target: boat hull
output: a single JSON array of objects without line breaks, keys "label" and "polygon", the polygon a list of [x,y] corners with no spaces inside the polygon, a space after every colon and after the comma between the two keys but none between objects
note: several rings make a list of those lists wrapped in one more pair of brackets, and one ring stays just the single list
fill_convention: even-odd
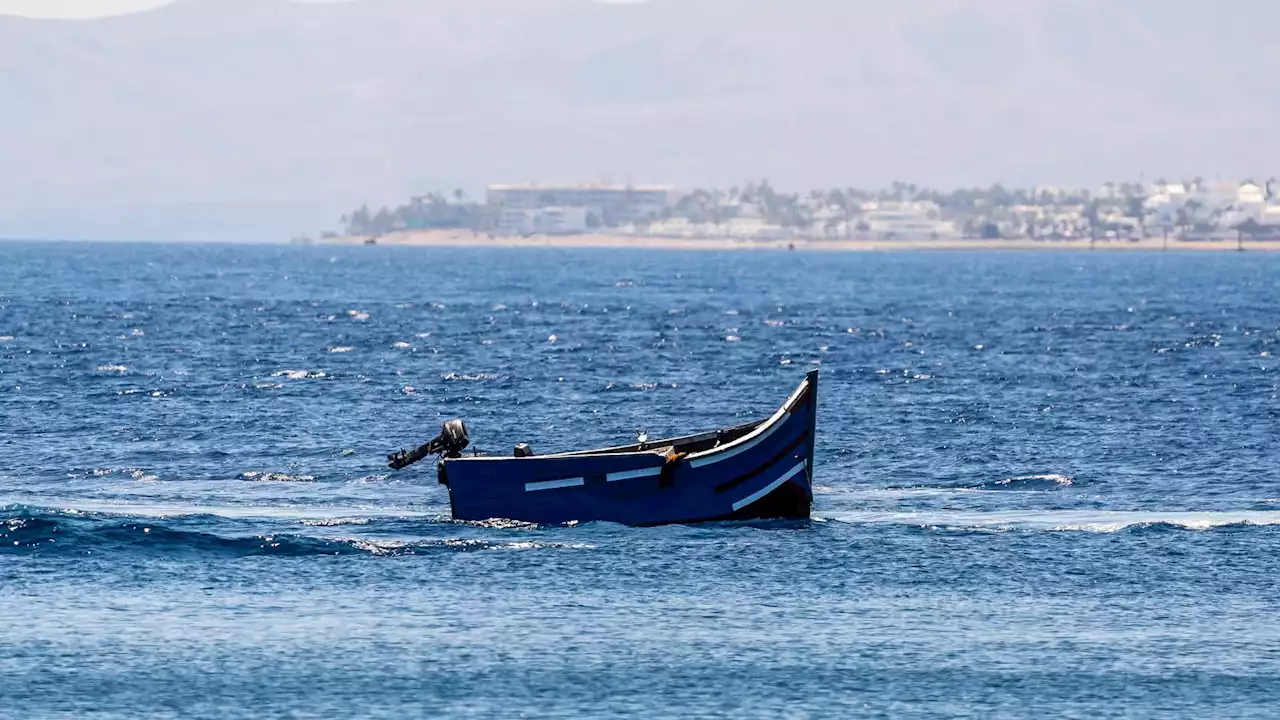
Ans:
[{"label": "boat hull", "polygon": [[557,455],[503,458],[484,457],[445,459],[440,480],[448,486],[454,518],[462,520],[512,519],[542,524],[600,521],[640,525],[759,519],[802,519],[810,516],[818,374],[811,372],[775,416],[762,422],[712,433],[630,447]]}]

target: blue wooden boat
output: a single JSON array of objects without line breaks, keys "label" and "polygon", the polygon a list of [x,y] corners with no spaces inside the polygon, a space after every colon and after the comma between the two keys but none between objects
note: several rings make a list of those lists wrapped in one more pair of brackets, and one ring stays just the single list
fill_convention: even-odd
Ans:
[{"label": "blue wooden boat", "polygon": [[810,516],[818,375],[815,369],[804,380],[775,414],[761,421],[688,436],[596,450],[536,456],[522,443],[510,457],[462,456],[469,441],[462,421],[449,421],[440,436],[416,450],[389,455],[390,465],[397,470],[432,454],[439,454],[438,481],[448,487],[454,519],[475,521],[504,518],[543,524],[606,521],[638,526],[729,520],[772,519],[806,519]]}]

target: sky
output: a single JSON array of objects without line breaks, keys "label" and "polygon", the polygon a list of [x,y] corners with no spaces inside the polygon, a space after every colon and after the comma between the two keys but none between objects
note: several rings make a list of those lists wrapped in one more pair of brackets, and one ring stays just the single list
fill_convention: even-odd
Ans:
[{"label": "sky", "polygon": [[[175,0],[0,0],[0,14],[6,14],[37,18],[72,19],[94,18],[133,13],[150,10],[169,4]],[[646,0],[594,0],[598,2],[616,4],[627,4],[648,1]],[[294,2],[348,2],[354,0],[290,0]]]},{"label": "sky", "polygon": [[[355,207],[398,203],[412,195],[461,188],[475,196],[490,182],[573,182],[597,178],[692,187],[732,185],[763,178],[789,192],[818,187],[881,187],[897,179],[945,189],[986,185],[1095,187],[1108,180],[1268,178],[1280,172],[1280,144],[1274,141],[1280,109],[1280,77],[1260,69],[1280,67],[1280,1],[1233,0],[1234,17],[1252,18],[1225,28],[1221,9],[1198,0],[672,0],[621,9],[593,0],[346,0],[99,0],[0,0],[0,167],[20,167],[23,173],[0,173],[0,237],[280,237],[324,227]],[[133,12],[108,22],[16,19],[6,15],[82,18]]]},{"label": "sky", "polygon": [[167,4],[171,0],[0,0],[0,13],[31,17],[58,18],[87,18],[143,11],[151,9]]},{"label": "sky", "polygon": [[[101,17],[146,11],[170,4],[174,0],[0,0],[0,14],[8,14],[28,17],[47,18],[64,18],[68,19]],[[345,0],[291,0],[295,2],[332,2]]]}]

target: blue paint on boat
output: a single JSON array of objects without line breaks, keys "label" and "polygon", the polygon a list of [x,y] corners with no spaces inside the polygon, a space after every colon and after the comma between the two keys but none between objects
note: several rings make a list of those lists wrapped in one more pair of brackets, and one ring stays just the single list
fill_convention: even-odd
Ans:
[{"label": "blue paint on boat", "polygon": [[444,458],[440,467],[440,481],[448,486],[454,519],[466,520],[511,519],[543,524],[606,521],[636,526],[725,520],[809,518],[811,504],[818,375],[817,370],[810,372],[781,408],[767,420],[706,433],[615,448],[541,456]]}]

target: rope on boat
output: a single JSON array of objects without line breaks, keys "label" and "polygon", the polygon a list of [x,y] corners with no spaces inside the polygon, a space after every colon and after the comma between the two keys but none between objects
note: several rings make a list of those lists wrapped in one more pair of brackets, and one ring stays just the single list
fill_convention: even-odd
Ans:
[{"label": "rope on boat", "polygon": [[668,487],[674,483],[674,472],[677,466],[687,457],[688,453],[676,452],[673,450],[666,455],[665,460],[660,477],[660,487]]}]

